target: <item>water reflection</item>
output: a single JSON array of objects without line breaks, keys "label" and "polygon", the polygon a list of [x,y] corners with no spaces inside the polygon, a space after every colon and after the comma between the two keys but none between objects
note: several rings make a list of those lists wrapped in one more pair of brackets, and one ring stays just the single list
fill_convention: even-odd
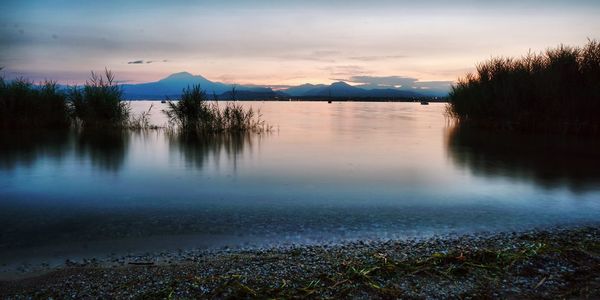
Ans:
[{"label": "water reflection", "polygon": [[[147,155],[140,151],[155,151],[154,147],[160,148],[160,144],[166,143],[171,154],[180,156],[181,161],[191,167],[200,169],[210,162],[217,164],[221,162],[232,166],[235,171],[239,157],[244,152],[250,153],[256,140],[262,135],[248,133],[191,135],[168,131],[136,132],[115,129],[111,130],[75,129],[71,130],[37,131],[0,131],[0,170],[10,171],[19,167],[34,168],[37,162],[52,163],[59,163],[67,157],[72,157],[82,162],[88,162],[94,169],[109,172],[116,172],[121,171],[126,161],[128,152],[134,156]],[[142,145],[147,147],[143,150]]]},{"label": "water reflection", "polygon": [[123,164],[129,143],[129,132],[124,130],[116,129],[109,130],[87,129],[83,129],[77,133],[76,153],[81,158],[89,158],[93,166],[99,169],[109,171],[119,171]]},{"label": "water reflection", "polygon": [[597,156],[600,151],[600,142],[576,137],[569,137],[490,132],[464,126],[457,126],[450,129],[446,136],[448,152],[452,159],[458,166],[469,169],[473,174],[490,177],[503,177],[532,182],[546,189],[559,188],[564,185],[576,193],[597,188],[600,183],[600,161]]},{"label": "water reflection", "polygon": [[39,161],[44,162],[59,163],[68,155],[75,154],[79,159],[88,160],[95,168],[106,171],[117,171],[123,166],[128,145],[128,133],[121,130],[106,130],[72,129],[70,130],[36,130],[14,131],[0,131],[0,169],[10,171],[19,167],[32,168]]},{"label": "water reflection", "polygon": [[25,167],[32,167],[35,162],[41,157],[47,157],[59,162],[64,156],[68,149],[72,137],[69,131],[49,131],[37,130],[33,131],[5,130],[0,130],[0,170],[12,170],[20,166]]},{"label": "water reflection", "polygon": [[237,162],[239,155],[243,153],[245,149],[251,149],[255,139],[260,138],[261,135],[250,133],[233,133],[211,134],[194,134],[168,131],[164,134],[168,140],[170,151],[180,154],[187,165],[200,169],[204,167],[208,161],[212,159],[218,165],[222,155],[227,159],[229,164],[233,167],[234,172],[237,168]]},{"label": "water reflection", "polygon": [[[20,249],[43,246],[71,249],[73,243],[81,246],[81,252],[98,250],[86,243],[121,240],[142,252],[156,247],[210,247],[220,245],[216,236],[222,237],[231,246],[242,246],[246,241],[259,245],[323,240],[334,241],[364,237],[379,238],[488,230],[509,230],[598,220],[600,213],[600,186],[598,146],[582,140],[479,133],[461,127],[445,132],[444,106],[433,104],[426,106],[410,103],[324,103],[266,102],[259,105],[267,121],[279,129],[270,135],[233,135],[185,136],[164,130],[140,131],[81,131],[29,133],[0,132],[0,269],[7,249],[16,249],[17,257],[27,257]],[[135,102],[140,111],[148,109],[149,102]],[[172,242],[156,242],[153,237],[166,236]],[[54,251],[31,248],[37,253]],[[586,192],[572,194],[569,189]]]}]

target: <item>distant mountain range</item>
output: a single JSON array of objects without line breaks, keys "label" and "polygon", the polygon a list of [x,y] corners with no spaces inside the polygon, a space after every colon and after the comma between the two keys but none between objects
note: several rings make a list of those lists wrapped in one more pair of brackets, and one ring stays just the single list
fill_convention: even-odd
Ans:
[{"label": "distant mountain range", "polygon": [[[235,98],[239,100],[262,99],[312,98],[418,98],[438,96],[406,90],[389,88],[383,89],[367,89],[356,87],[341,81],[329,85],[319,84],[305,84],[275,91],[269,87],[236,85]],[[161,100],[167,98],[176,99],[180,97],[183,88],[199,84],[211,99],[215,94],[218,99],[232,99],[232,85],[211,81],[200,75],[193,75],[187,72],[179,72],[155,82],[136,84],[122,84],[125,100]]]},{"label": "distant mountain range", "polygon": [[422,97],[426,96],[412,91],[396,89],[365,89],[353,86],[341,81],[339,82],[335,82],[330,85],[314,85],[306,84],[296,87],[292,87],[281,91],[291,96],[302,97],[321,97],[325,98],[329,97],[346,98],[375,98],[379,97],[384,98],[409,98]]}]

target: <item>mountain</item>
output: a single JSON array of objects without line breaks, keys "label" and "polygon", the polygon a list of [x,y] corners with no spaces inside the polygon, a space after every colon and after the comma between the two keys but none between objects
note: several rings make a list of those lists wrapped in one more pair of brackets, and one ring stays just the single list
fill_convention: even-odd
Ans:
[{"label": "mountain", "polygon": [[368,90],[368,97],[377,98],[377,97],[386,98],[418,98],[426,96],[420,93],[408,90],[393,89],[389,88],[391,89],[374,89]]},{"label": "mountain", "polygon": [[[293,86],[286,89],[275,91],[268,87],[260,86],[236,86],[236,93],[235,98],[241,100],[253,100],[284,99],[292,97],[305,98],[411,98],[426,96],[426,95],[409,90],[403,90],[391,88],[369,89],[362,87],[353,86],[340,80],[329,85],[319,84],[305,84],[297,86]],[[151,100],[170,98],[175,99],[179,98],[183,89],[189,86],[198,85],[212,98],[213,94],[219,99],[227,100],[232,98],[232,85],[219,82],[213,82],[199,75],[193,75],[187,72],[180,72],[168,76],[158,81],[138,84],[123,84],[122,87],[125,99],[130,100],[146,99]]]},{"label": "mountain", "polygon": [[344,82],[335,82],[328,86],[315,88],[308,91],[303,95],[305,96],[333,97],[364,97],[366,94],[366,90],[354,87]]},{"label": "mountain", "polygon": [[[288,98],[290,96],[280,92],[274,91],[269,88],[265,88],[261,90],[256,89],[252,90],[236,90],[235,95],[235,100],[271,100]],[[221,100],[230,100],[234,98],[231,91],[219,94],[217,98]]]},{"label": "mountain", "polygon": [[199,75],[193,75],[187,72],[181,72],[170,75],[156,82],[152,82],[139,84],[123,84],[122,87],[125,99],[164,99],[165,97],[176,98],[180,96],[183,88],[199,84],[210,96],[213,92],[218,95],[230,90],[231,90],[231,86],[220,82],[213,82]]},{"label": "mountain", "polygon": [[317,85],[305,84],[297,87],[293,87],[281,91],[293,96],[306,97],[319,97],[358,98],[402,98],[423,97],[423,95],[412,91],[395,89],[365,89],[347,84],[347,83],[341,81],[339,82],[335,82],[330,85]]},{"label": "mountain", "polygon": [[327,85],[321,84],[313,85],[315,84],[310,84],[306,83],[308,84],[303,84],[298,86],[294,86],[286,89],[284,91],[287,95],[296,97],[299,96],[305,96],[309,91],[327,87]]}]

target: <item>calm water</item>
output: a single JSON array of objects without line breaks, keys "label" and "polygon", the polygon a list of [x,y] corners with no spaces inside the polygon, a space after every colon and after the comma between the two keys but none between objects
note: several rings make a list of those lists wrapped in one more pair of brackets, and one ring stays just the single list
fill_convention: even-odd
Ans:
[{"label": "calm water", "polygon": [[[439,234],[502,230],[517,230],[554,225],[594,222],[600,217],[600,150],[598,144],[583,140],[482,133],[453,127],[443,116],[445,104],[420,105],[413,103],[343,103],[253,102],[244,104],[260,108],[266,121],[273,125],[273,133],[260,135],[228,136],[191,142],[159,131],[146,132],[29,132],[1,133],[0,150],[0,263],[14,262],[36,256],[61,256],[121,251],[145,251],[162,248],[280,245],[293,242],[309,243],[371,238],[375,239],[417,237]],[[156,125],[167,122],[160,112],[163,103],[132,102],[134,111],[140,112],[154,104],[152,119]]]}]

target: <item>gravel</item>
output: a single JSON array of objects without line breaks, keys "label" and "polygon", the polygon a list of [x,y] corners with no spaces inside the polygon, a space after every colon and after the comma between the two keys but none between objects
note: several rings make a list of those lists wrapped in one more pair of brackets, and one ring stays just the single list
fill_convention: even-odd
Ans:
[{"label": "gravel", "polygon": [[221,249],[217,251],[187,250],[65,262],[61,267],[49,268],[40,274],[0,281],[0,299],[52,298],[56,299],[107,298],[111,299],[152,298],[379,298],[422,298],[426,299],[459,298],[600,298],[600,226],[585,226],[523,232],[493,233],[473,235],[437,237],[418,240],[370,241],[366,240],[335,245],[296,246],[248,250]]}]

